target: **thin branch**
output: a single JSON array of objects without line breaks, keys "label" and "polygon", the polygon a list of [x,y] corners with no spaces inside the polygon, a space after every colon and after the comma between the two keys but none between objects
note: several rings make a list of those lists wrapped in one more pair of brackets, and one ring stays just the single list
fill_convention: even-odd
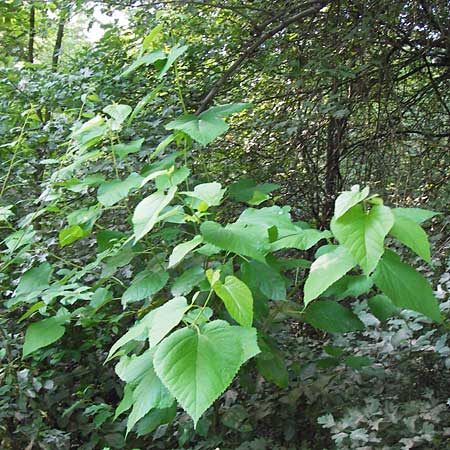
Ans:
[{"label": "thin branch", "polygon": [[249,58],[262,44],[290,25],[309,15],[316,13],[326,5],[327,1],[318,1],[314,6],[303,11],[293,16],[284,19],[279,25],[264,33],[250,45],[247,48],[238,58],[223,74],[220,78],[213,86],[209,92],[201,102],[196,112],[198,114],[205,110],[208,105],[226,83],[231,76],[235,74],[245,60]]}]

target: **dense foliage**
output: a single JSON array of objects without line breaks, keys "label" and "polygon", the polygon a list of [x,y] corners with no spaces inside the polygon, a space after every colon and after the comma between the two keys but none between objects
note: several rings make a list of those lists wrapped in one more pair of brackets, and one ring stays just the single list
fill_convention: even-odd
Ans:
[{"label": "dense foliage", "polygon": [[[9,0],[1,5],[0,132],[1,175],[0,192],[2,314],[0,318],[1,448],[84,449],[128,448],[263,449],[445,449],[448,443],[450,349],[447,335],[450,288],[448,218],[450,10],[446,1],[263,1],[218,3],[200,0],[165,2],[94,2]],[[86,39],[86,26],[101,11],[127,16],[127,27],[111,22],[95,44]]]}]

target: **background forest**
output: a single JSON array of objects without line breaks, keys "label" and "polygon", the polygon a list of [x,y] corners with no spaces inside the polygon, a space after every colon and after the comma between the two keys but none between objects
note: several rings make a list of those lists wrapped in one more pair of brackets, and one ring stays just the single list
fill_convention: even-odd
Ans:
[{"label": "background forest", "polygon": [[[0,449],[186,449],[293,450],[450,449],[450,348],[448,339],[450,302],[450,5],[447,0],[171,0],[37,1],[3,0],[0,5],[0,281],[3,295],[0,311]],[[171,372],[183,355],[169,352],[171,339],[192,332],[235,334],[227,342],[211,337],[212,347],[205,346],[183,387],[176,383],[186,375]],[[361,238],[365,245],[362,256],[353,244]],[[190,399],[192,377],[197,381],[195,400]]]}]

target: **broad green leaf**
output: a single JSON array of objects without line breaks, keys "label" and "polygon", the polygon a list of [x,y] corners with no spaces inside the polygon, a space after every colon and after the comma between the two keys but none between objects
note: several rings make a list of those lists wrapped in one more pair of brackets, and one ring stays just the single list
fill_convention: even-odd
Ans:
[{"label": "broad green leaf", "polygon": [[62,324],[64,321],[59,317],[51,317],[29,325],[25,334],[23,349],[23,357],[25,357],[37,350],[51,344],[59,339],[64,335],[65,329]]},{"label": "broad green leaf", "polygon": [[369,366],[373,364],[373,360],[367,357],[361,356],[349,356],[344,361],[346,365],[356,370],[359,370],[365,367]]},{"label": "broad green leaf", "polygon": [[205,278],[205,274],[203,269],[199,264],[186,270],[180,275],[176,278],[171,287],[171,293],[175,296],[186,295],[190,293],[195,286],[202,282]]},{"label": "broad green leaf", "polygon": [[151,297],[162,289],[166,284],[169,278],[168,272],[153,272],[148,270],[144,270],[137,275],[133,280],[130,286],[127,288],[122,297],[122,304],[124,307],[129,303],[139,301]]},{"label": "broad green leaf", "polygon": [[392,210],[396,216],[402,216],[408,219],[412,220],[418,224],[428,220],[436,215],[439,215],[440,213],[435,211],[418,208],[396,208]]},{"label": "broad green leaf", "polygon": [[226,190],[221,188],[221,184],[216,182],[206,183],[195,186],[194,191],[182,192],[184,194],[190,197],[197,199],[206,204],[206,207],[202,208],[198,207],[196,208],[200,210],[205,210],[211,206],[216,206],[220,205],[221,201]]},{"label": "broad green leaf", "polygon": [[368,299],[368,305],[373,315],[381,321],[385,321],[390,317],[398,314],[398,310],[393,304],[389,297],[380,294],[372,297]]},{"label": "broad green leaf", "polygon": [[67,219],[69,226],[76,225],[80,225],[84,231],[86,236],[90,232],[96,221],[102,214],[102,210],[96,205],[94,206],[85,208],[81,208],[74,211],[67,216]]},{"label": "broad green leaf", "polygon": [[364,275],[345,275],[337,281],[325,291],[322,295],[325,297],[334,297],[335,300],[341,300],[345,298],[350,297],[356,298],[366,293],[371,289],[373,285],[373,281],[371,278]]},{"label": "broad green leaf", "polygon": [[304,286],[304,300],[305,306],[324,292],[334,283],[346,274],[350,270],[357,264],[346,248],[342,246],[336,246],[331,252],[323,254],[316,259],[311,266],[309,274]]},{"label": "broad green leaf", "polygon": [[79,128],[72,133],[72,137],[80,146],[84,150],[88,149],[103,139],[103,137],[108,133],[108,128],[103,117],[99,116],[96,116],[86,122]]},{"label": "broad green leaf", "polygon": [[314,327],[327,332],[336,333],[341,333],[364,330],[364,324],[352,311],[333,301],[323,300],[318,300],[308,306],[304,315],[304,320]]},{"label": "broad green leaf", "polygon": [[157,408],[167,408],[171,406],[173,402],[173,398],[162,383],[152,368],[150,368],[145,376],[141,380],[133,393],[133,407],[127,421],[127,433],[129,433],[135,424],[152,409]]},{"label": "broad green leaf", "polygon": [[260,228],[254,225],[248,225],[236,222],[222,227],[219,223],[207,221],[202,224],[200,229],[205,241],[224,250],[232,252],[241,255],[252,257],[253,259],[265,262],[265,256],[269,250],[269,245],[268,236],[261,235]]},{"label": "broad green leaf", "polygon": [[127,124],[130,125],[134,119],[145,107],[148,103],[152,101],[156,97],[163,87],[163,83],[159,85],[143,98],[140,100],[133,110],[131,114],[128,119]]},{"label": "broad green leaf", "polygon": [[151,433],[155,430],[161,425],[171,423],[174,419],[176,415],[177,410],[177,406],[174,400],[172,406],[168,408],[157,408],[153,409],[142,418],[138,423],[136,432],[138,437]]},{"label": "broad green leaf", "polygon": [[187,51],[188,47],[187,45],[183,46],[175,45],[170,51],[167,57],[167,60],[164,66],[158,75],[158,79],[162,79],[177,59]]},{"label": "broad green leaf", "polygon": [[141,53],[145,53],[158,36],[163,28],[163,24],[159,24],[151,30],[149,34],[145,37],[142,44]]},{"label": "broad green leaf", "polygon": [[72,225],[68,227],[63,229],[59,233],[59,243],[62,248],[84,237],[85,236],[85,232],[81,226],[77,225]]},{"label": "broad green leaf", "polygon": [[154,347],[174,328],[179,324],[183,317],[188,305],[185,297],[176,297],[163,305],[151,311],[146,317],[146,321],[149,332],[148,338],[149,338],[150,347]]},{"label": "broad green leaf", "polygon": [[137,58],[119,77],[127,77],[131,73],[141,66],[155,63],[157,61],[166,59],[166,55],[160,50],[156,50],[150,53],[149,53]]},{"label": "broad green leaf", "polygon": [[119,231],[113,230],[101,230],[96,233],[96,239],[98,247],[98,250],[100,253],[108,249],[110,249],[123,238],[126,236],[125,233]]},{"label": "broad green leaf", "polygon": [[168,267],[169,268],[176,266],[184,257],[203,242],[203,236],[198,235],[189,241],[179,244],[175,246],[169,258],[169,262]]},{"label": "broad green leaf", "polygon": [[268,230],[275,226],[278,231],[278,238],[290,235],[298,231],[297,227],[292,223],[290,212],[290,206],[285,206],[281,207],[277,206],[271,206],[258,209],[252,208],[248,208],[244,210],[238,219],[237,223],[261,227],[262,232],[268,232]]},{"label": "broad green leaf", "polygon": [[436,298],[434,297],[432,288],[428,281],[419,273],[410,266],[402,262],[397,254],[387,249],[374,275],[374,280],[376,284],[392,301],[398,308],[410,309],[421,313],[429,317],[437,322],[441,322],[442,318]]},{"label": "broad green leaf", "polygon": [[272,345],[268,345],[265,341],[261,339],[260,342],[261,353],[256,358],[256,365],[259,372],[268,382],[272,382],[281,388],[287,388],[289,381],[289,374],[282,353],[277,348]]},{"label": "broad green leaf", "polygon": [[258,205],[271,198],[270,193],[280,187],[280,185],[269,183],[265,183],[259,184],[253,180],[248,178],[244,178],[230,185],[229,191],[232,198],[239,202],[244,202],[250,205]]},{"label": "broad green leaf", "polygon": [[127,384],[124,388],[124,392],[123,397],[121,401],[117,407],[115,413],[113,420],[114,420],[118,417],[124,412],[130,409],[133,404],[133,386],[129,384]]},{"label": "broad green leaf", "polygon": [[251,327],[253,320],[253,297],[251,291],[245,283],[234,276],[231,275],[226,277],[223,284],[219,279],[211,285],[217,295],[222,299],[228,312],[234,320],[244,327]]},{"label": "broad green leaf", "polygon": [[272,300],[286,300],[286,279],[275,269],[270,265],[256,261],[250,261],[241,264],[241,269],[244,281],[253,289],[256,288],[260,290],[263,295]]},{"label": "broad green leaf", "polygon": [[120,126],[132,112],[132,108],[128,105],[122,104],[115,104],[109,105],[102,110],[111,117],[114,121],[116,126]]},{"label": "broad green leaf", "polygon": [[168,130],[178,130],[182,131],[192,138],[195,141],[205,146],[227,131],[230,127],[222,118],[209,114],[202,113],[199,117],[192,114],[183,115],[167,124],[165,128]]},{"label": "broad green leaf", "polygon": [[141,149],[144,141],[144,137],[127,143],[123,143],[112,145],[111,149],[119,159],[124,159],[130,154],[138,153]]},{"label": "broad green leaf", "polygon": [[214,321],[204,325],[199,331],[194,328],[189,327],[176,331],[162,341],[155,352],[154,365],[157,374],[169,391],[178,401],[183,408],[192,418],[195,426],[201,416],[224,391],[228,387],[242,364],[259,352],[257,345],[256,330],[233,326],[223,321]]},{"label": "broad green leaf", "polygon": [[46,309],[46,305],[44,301],[40,301],[38,302],[37,302],[33,305],[19,318],[17,322],[20,323],[24,320],[29,317],[35,312],[42,308]]},{"label": "broad green leaf", "polygon": [[369,187],[365,187],[362,191],[359,190],[359,186],[355,184],[350,191],[345,191],[340,194],[337,198],[335,202],[334,219],[338,219],[342,216],[351,208],[366,198],[369,194]]},{"label": "broad green leaf", "polygon": [[148,330],[146,318],[146,316],[129,329],[118,341],[114,343],[109,352],[106,362],[110,360],[116,353],[119,349],[127,344],[132,341],[142,341],[147,338]]},{"label": "broad green leaf", "polygon": [[135,241],[136,242],[146,235],[154,226],[159,220],[159,214],[172,200],[177,190],[177,186],[174,186],[166,193],[158,191],[147,197],[138,204],[134,212],[132,220],[134,229]]},{"label": "broad green leaf", "polygon": [[53,267],[47,262],[45,262],[38,266],[30,269],[25,272],[20,279],[19,283],[15,291],[15,296],[17,297],[26,295],[31,294],[38,294],[48,287],[49,287],[49,282],[53,271]]},{"label": "broad green leaf", "polygon": [[272,242],[270,247],[272,252],[288,248],[294,248],[300,250],[307,250],[317,244],[320,240],[330,238],[332,234],[328,231],[321,231],[313,229],[299,229],[293,234],[288,235]]},{"label": "broad green leaf", "polygon": [[331,223],[331,230],[341,245],[347,248],[351,254],[366,274],[370,274],[376,267],[384,251],[384,240],[394,223],[394,218],[391,209],[382,205],[374,206],[368,212],[364,211],[362,205],[356,205],[348,210],[344,215],[337,220],[333,219]]},{"label": "broad green leaf", "polygon": [[253,106],[252,103],[236,103],[232,104],[228,104],[211,107],[208,111],[213,113],[219,117],[221,117],[225,118],[233,114],[238,113]]},{"label": "broad green leaf", "polygon": [[413,251],[422,258],[429,263],[431,262],[430,247],[427,235],[423,229],[413,220],[408,218],[401,213],[398,213],[396,209],[393,210],[395,221],[390,233],[393,236]]},{"label": "broad green leaf", "polygon": [[98,201],[102,204],[106,206],[112,206],[128,196],[130,190],[140,188],[143,178],[136,173],[131,173],[127,178],[123,180],[117,179],[105,182],[100,185],[98,189],[97,195]]},{"label": "broad green leaf", "polygon": [[13,208],[13,205],[7,205],[9,206],[4,206],[0,207],[0,222],[7,221],[10,217],[14,216],[14,212],[10,210]]},{"label": "broad green leaf", "polygon": [[190,170],[187,167],[183,166],[179,168],[172,171],[170,170],[163,173],[155,178],[155,185],[158,190],[163,190],[168,189],[173,186],[177,186],[187,179],[190,174]]},{"label": "broad green leaf", "polygon": [[244,106],[232,108],[233,105],[223,105],[223,109],[218,109],[218,107],[213,107],[197,116],[193,114],[188,114],[181,116],[167,124],[165,128],[168,130],[179,130],[184,132],[197,142],[205,146],[214,140],[219,136],[223,134],[229,129],[229,125],[224,120],[224,112],[228,112],[228,115],[246,108],[250,104],[239,104]]},{"label": "broad green leaf", "polygon": [[126,355],[122,356],[118,362],[115,367],[115,371],[119,378],[127,383],[130,383],[142,377],[148,370],[153,368],[153,350],[148,350],[138,356],[136,354],[129,357]]},{"label": "broad green leaf", "polygon": [[19,230],[9,235],[5,238],[4,242],[9,252],[13,252],[29,244],[33,241],[33,240],[36,233],[31,225],[27,227]]}]

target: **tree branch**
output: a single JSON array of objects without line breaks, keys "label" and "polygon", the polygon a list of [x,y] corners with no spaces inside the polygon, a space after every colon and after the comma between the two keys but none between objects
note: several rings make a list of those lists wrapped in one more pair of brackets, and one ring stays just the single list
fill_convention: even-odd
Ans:
[{"label": "tree branch", "polygon": [[312,14],[316,13],[326,5],[329,1],[318,1],[310,2],[316,5],[290,17],[285,18],[279,25],[268,31],[262,34],[251,44],[247,48],[238,58],[223,74],[203,99],[200,104],[195,114],[199,114],[206,109],[206,108],[212,100],[226,83],[230,77],[236,73],[244,61],[250,57],[263,43],[290,25]]}]

